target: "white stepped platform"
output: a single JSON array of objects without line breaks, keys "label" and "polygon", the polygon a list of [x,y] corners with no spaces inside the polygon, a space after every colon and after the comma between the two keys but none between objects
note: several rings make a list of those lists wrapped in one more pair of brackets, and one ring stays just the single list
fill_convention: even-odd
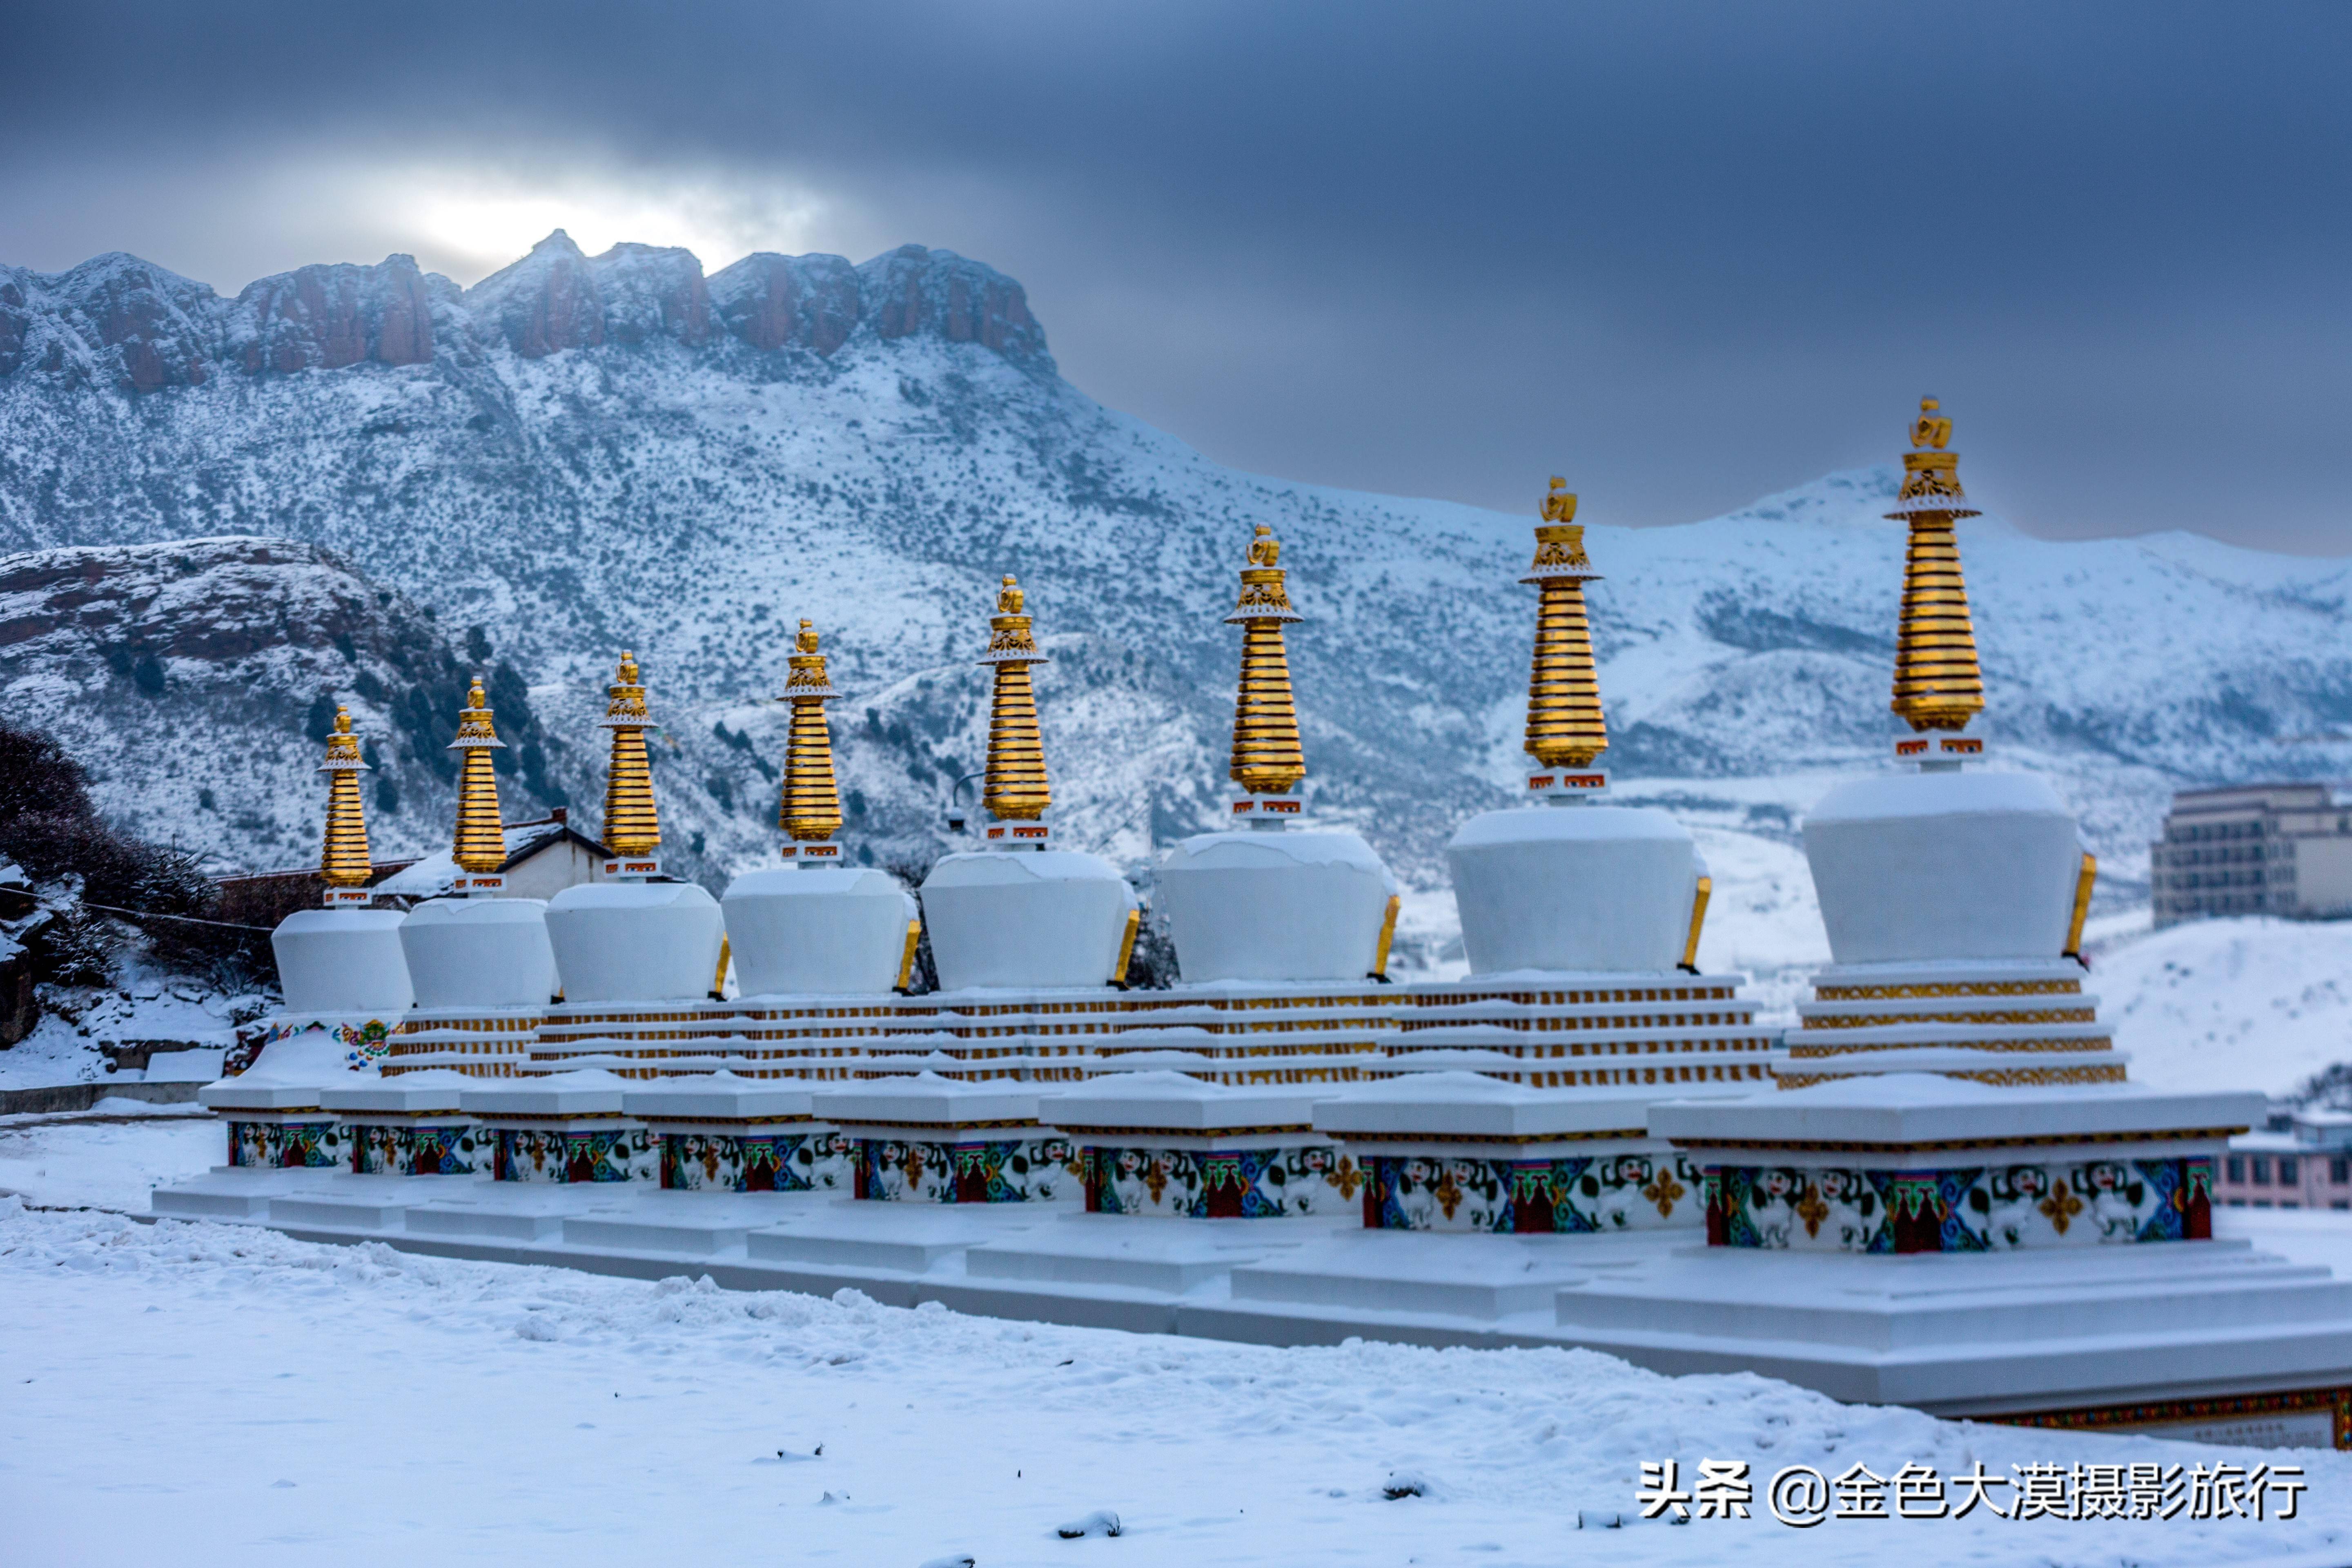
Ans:
[{"label": "white stepped platform", "polygon": [[1887,1258],[1706,1249],[1675,1230],[1578,1236],[1464,1235],[1361,1230],[1341,1217],[1220,1221],[1084,1215],[1066,1203],[909,1205],[808,1193],[726,1194],[666,1192],[638,1182],[544,1186],[461,1177],[357,1177],[337,1171],[222,1169],[154,1193],[153,1215],[264,1226],[310,1240],[382,1242],[405,1250],[649,1278],[706,1274],[726,1288],[823,1293],[852,1287],[890,1306],[932,1301],[985,1315],[1276,1344],[1337,1342],[1350,1336],[1437,1345],[1591,1347],[1664,1373],[1755,1371],[1854,1402],[1908,1404],[1942,1415],[1987,1415],[2343,1384],[2352,1365],[2352,1216],[2221,1210],[2214,1242]]},{"label": "white stepped platform", "polygon": [[1622,1275],[1585,1279],[1558,1294],[1556,1314],[1562,1336],[1669,1373],[1759,1371],[1853,1402],[1906,1404],[1952,1415],[2128,1403],[2341,1384],[2352,1363],[2352,1279],[2227,1231],[2217,1240],[1962,1255],[1853,1256],[1680,1246]]},{"label": "white stepped platform", "polygon": [[965,1256],[966,1271],[971,1278],[1121,1288],[1182,1296],[1248,1265],[1321,1241],[1360,1220],[1322,1216],[1198,1219],[1076,1213],[1010,1238],[974,1246]]}]

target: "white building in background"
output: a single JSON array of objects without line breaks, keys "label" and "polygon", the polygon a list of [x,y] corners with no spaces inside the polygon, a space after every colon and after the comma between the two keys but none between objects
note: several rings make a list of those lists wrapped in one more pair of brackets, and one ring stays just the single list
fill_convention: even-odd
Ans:
[{"label": "white building in background", "polygon": [[2164,825],[2164,837],[2151,846],[2152,921],[2158,929],[2189,920],[2216,916],[2269,914],[2302,920],[2352,916],[2352,795],[2325,784],[2262,784],[2178,793]]}]

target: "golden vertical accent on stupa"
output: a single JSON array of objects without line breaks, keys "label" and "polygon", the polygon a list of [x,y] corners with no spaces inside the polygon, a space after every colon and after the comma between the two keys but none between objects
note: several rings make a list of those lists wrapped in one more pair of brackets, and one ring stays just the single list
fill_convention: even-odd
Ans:
[{"label": "golden vertical accent on stupa", "polygon": [[1980,515],[1968,504],[1957,475],[1957,454],[1947,449],[1952,427],[1935,397],[1926,397],[1911,430],[1912,449],[1904,454],[1905,475],[1896,507],[1885,516],[1908,521],[1910,531],[1891,707],[1915,731],[1961,731],[1984,706],[1983,687],[1954,527],[1957,519]]},{"label": "golden vertical accent on stupa", "polygon": [[2098,864],[2095,855],[2085,850],[2081,856],[2068,937],[2061,956],[2073,958],[2081,963],[2084,930],[2095,886]]},{"label": "golden vertical accent on stupa", "polygon": [[1697,974],[1696,960],[1706,917],[1711,900],[1713,886],[1711,877],[1701,875],[1696,879],[1691,917],[1684,955],[1677,967],[1686,973]]},{"label": "golden vertical accent on stupa", "polygon": [[368,884],[373,869],[357,775],[367,769],[346,708],[338,707],[323,762],[318,771],[330,774],[330,793],[320,868],[321,879],[330,889],[360,888]]},{"label": "golden vertical accent on stupa", "polygon": [[1254,794],[1286,795],[1305,777],[1306,770],[1282,631],[1283,624],[1300,620],[1286,597],[1285,571],[1278,564],[1280,545],[1268,526],[1257,525],[1244,570],[1235,610],[1224,619],[1245,628],[1234,715],[1229,778]]},{"label": "golden vertical accent on stupa", "polygon": [[825,658],[819,650],[819,637],[811,620],[801,619],[783,700],[792,705],[786,766],[780,805],[779,824],[795,843],[823,841],[839,830],[843,820],[824,703],[841,695],[829,682]]},{"label": "golden vertical accent on stupa", "polygon": [[987,652],[980,661],[993,666],[993,689],[982,805],[999,819],[1035,821],[1052,803],[1030,668],[1033,664],[1047,661],[1035,647],[1030,616],[1024,613],[1024,596],[1013,575],[1003,577]]},{"label": "golden vertical accent on stupa", "polygon": [[634,653],[625,651],[618,664],[614,684],[608,688],[608,712],[602,724],[612,731],[603,833],[603,842],[615,856],[649,856],[660,845],[660,829],[644,732],[653,726]]},{"label": "golden vertical accent on stupa", "polygon": [[1553,476],[1540,512],[1545,523],[1535,530],[1538,544],[1528,575],[1519,581],[1539,586],[1539,604],[1532,663],[1524,750],[1546,768],[1589,767],[1609,744],[1583,590],[1584,583],[1599,580],[1583,548],[1583,526],[1573,523],[1578,497],[1565,489],[1566,479]]},{"label": "golden vertical accent on stupa", "polygon": [[462,751],[456,836],[453,844],[453,858],[461,869],[476,875],[494,875],[501,869],[506,858],[501,814],[490,751],[504,747],[496,735],[481,678],[478,674],[472,681],[467,707],[461,711],[457,734],[448,749]]}]

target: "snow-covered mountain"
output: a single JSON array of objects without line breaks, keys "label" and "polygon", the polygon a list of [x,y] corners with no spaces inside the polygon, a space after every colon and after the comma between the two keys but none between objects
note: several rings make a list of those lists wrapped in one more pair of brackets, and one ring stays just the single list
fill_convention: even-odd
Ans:
[{"label": "snow-covered mountain", "polygon": [[[1275,526],[1304,613],[1290,643],[1319,809],[1359,822],[1412,883],[1439,887],[1443,840],[1465,814],[1510,799],[1533,606],[1519,586],[1533,518],[1288,483],[1228,470],[1064,383],[1018,284],[974,260],[910,246],[856,267],[838,258],[753,256],[708,279],[688,252],[626,245],[589,258],[559,231],[511,268],[467,290],[410,262],[305,268],[225,297],[129,256],[106,256],[58,275],[0,268],[0,549],[36,553],[0,571],[159,574],[181,541],[211,540],[198,578],[228,569],[237,552],[286,552],[281,596],[404,595],[434,614],[439,658],[460,662],[467,626],[520,672],[542,734],[546,790],[594,805],[597,689],[624,647],[640,654],[670,743],[656,749],[670,855],[709,877],[770,854],[790,628],[812,616],[834,658],[852,843],[885,863],[935,847],[945,788],[982,758],[986,688],[976,653],[996,576],[1019,573],[1055,658],[1039,686],[1067,840],[1140,859],[1149,841],[1212,819],[1238,635],[1221,623],[1252,525]],[[2352,748],[2311,741],[2352,720],[2352,572],[2345,563],[2260,555],[2179,532],[2078,544],[2041,542],[1989,517],[1961,527],[2000,764],[2045,768],[2083,814],[2117,893],[2145,876],[2145,842],[2175,784],[2340,772]],[[1624,793],[1673,804],[1755,869],[1754,919],[1800,917],[1791,822],[1838,771],[1881,764],[1904,533],[1883,520],[1891,468],[1830,476],[1727,517],[1670,529],[1591,531],[1603,679]],[[224,701],[186,723],[173,693],[218,685],[177,647],[131,648],[88,608],[39,612],[10,600],[0,625],[49,627],[0,647],[0,711],[118,735],[99,794],[110,807],[247,863],[284,861],[316,812],[307,744],[247,742]],[[311,648],[273,665],[251,733],[299,737],[308,682],[360,708],[396,771],[404,805],[378,831],[403,847],[446,836],[427,725],[400,723],[401,677]],[[205,811],[196,752],[242,745],[254,761],[253,806]],[[141,695],[142,656],[162,673],[164,697]],[[1888,409],[1890,452],[1907,411]]]}]

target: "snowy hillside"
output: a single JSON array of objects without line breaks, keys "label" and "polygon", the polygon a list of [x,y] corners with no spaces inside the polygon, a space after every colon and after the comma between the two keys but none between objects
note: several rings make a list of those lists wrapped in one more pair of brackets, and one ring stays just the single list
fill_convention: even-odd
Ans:
[{"label": "snowy hillside", "polygon": [[[1220,622],[1251,525],[1276,527],[1306,621],[1291,640],[1321,807],[1361,825],[1413,885],[1442,887],[1441,844],[1464,815],[1510,799],[1533,605],[1517,585],[1534,520],[1235,474],[1063,383],[1018,285],[974,261],[910,246],[854,268],[837,258],[752,257],[707,279],[687,252],[625,246],[592,259],[560,234],[471,290],[394,259],[264,279],[231,300],[122,255],[49,276],[0,268],[0,547],[24,551],[257,533],[328,546],[457,628],[480,624],[523,674],[547,735],[582,744],[614,654],[636,649],[668,730],[661,782],[673,855],[711,878],[770,854],[788,629],[812,616],[835,656],[852,842],[885,863],[929,852],[947,782],[980,762],[986,688],[973,666],[994,576],[1018,572],[1056,658],[1039,683],[1068,840],[1140,861],[1150,841],[1206,822],[1221,777],[1236,634]],[[2001,764],[2045,768],[2085,818],[2116,900],[2145,879],[2145,841],[2175,783],[2341,770],[2346,746],[2292,743],[2352,721],[2352,618],[2345,564],[2237,552],[2184,534],[2066,545],[2032,540],[1990,518],[1962,527]],[[1624,793],[1675,806],[1761,879],[1730,902],[1802,916],[1791,824],[1838,772],[1880,763],[1903,533],[1881,519],[1892,470],[1838,474],[1717,521],[1640,531],[1592,529],[1597,626]],[[172,710],[100,698],[128,678],[82,662],[78,677],[0,647],[0,711],[102,710],[122,724]],[[215,834],[161,773],[141,819]],[[1817,940],[1755,926],[1743,963]],[[278,858],[276,844],[216,833],[231,858]],[[378,744],[421,766],[424,739],[387,731]],[[330,666],[319,676],[345,700],[357,689]],[[179,748],[213,743],[174,723]]]},{"label": "snowy hillside", "polygon": [[2130,1054],[2129,1076],[2167,1090],[2253,1089],[2284,1096],[2331,1065],[2352,1061],[2352,922],[2294,922],[2260,916],[2185,923],[2093,949],[2094,972],[2086,988],[2100,995],[2118,1047]]}]

